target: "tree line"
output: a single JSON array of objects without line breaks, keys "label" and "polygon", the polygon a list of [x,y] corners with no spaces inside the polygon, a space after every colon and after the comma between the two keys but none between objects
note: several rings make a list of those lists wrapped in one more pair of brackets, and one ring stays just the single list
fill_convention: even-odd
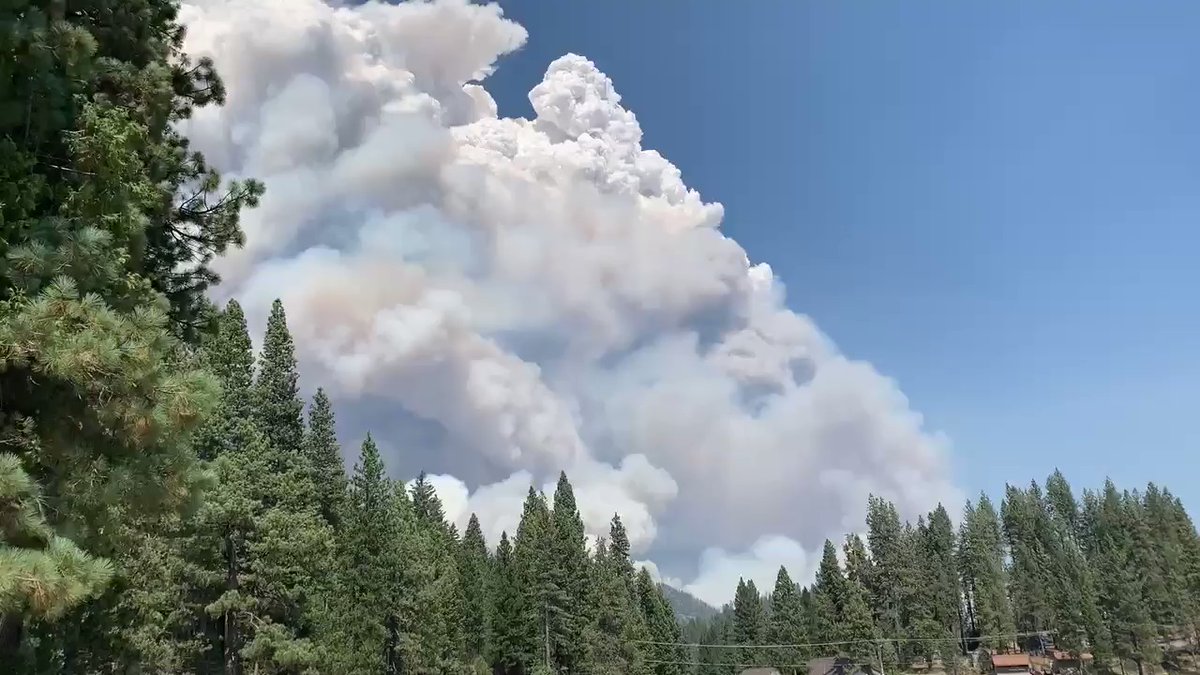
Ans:
[{"label": "tree line", "polygon": [[[733,664],[775,666],[785,673],[808,671],[802,664],[815,657],[837,656],[884,671],[939,657],[948,670],[959,670],[961,657],[982,647],[988,652],[1038,648],[1047,642],[1074,655],[1093,654],[1095,664],[1106,671],[1132,661],[1140,672],[1164,663],[1164,643],[1200,641],[1200,536],[1179,498],[1152,483],[1140,491],[1121,491],[1109,480],[1098,490],[1084,490],[1079,500],[1061,472],[1056,470],[1042,485],[1035,481],[1024,488],[1008,485],[998,510],[985,493],[966,504],[957,531],[943,505],[913,523],[901,521],[894,504],[877,497],[869,498],[864,539],[858,534],[847,535],[840,549],[827,539],[813,584],[801,588],[781,566],[773,590],[763,595],[752,581],[740,580],[732,605],[713,620],[693,622],[683,628],[688,641],[704,645],[691,651],[701,675],[722,675],[735,671]],[[754,645],[805,645],[797,647],[759,647]]]}]

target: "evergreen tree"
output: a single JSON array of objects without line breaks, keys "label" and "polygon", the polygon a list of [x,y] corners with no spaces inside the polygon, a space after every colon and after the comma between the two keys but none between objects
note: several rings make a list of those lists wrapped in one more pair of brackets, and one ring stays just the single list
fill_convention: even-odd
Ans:
[{"label": "evergreen tree", "polygon": [[1078,542],[1081,537],[1081,527],[1079,505],[1069,484],[1062,472],[1056,469],[1046,481],[1046,497],[1049,507],[1051,519],[1062,532],[1073,541]]},{"label": "evergreen tree", "polygon": [[1098,663],[1108,663],[1113,656],[1111,637],[1103,620],[1093,576],[1080,548],[1081,524],[1078,504],[1068,483],[1062,473],[1057,470],[1046,480],[1044,530],[1045,547],[1050,553],[1051,603],[1056,631],[1056,646],[1078,654],[1089,646]]},{"label": "evergreen tree", "polygon": [[334,415],[330,402],[323,389],[318,388],[309,409],[308,424],[304,447],[308,465],[312,472],[312,481],[316,487],[318,507],[323,518],[332,526],[337,527],[347,486],[347,480],[335,429]]},{"label": "evergreen tree", "polygon": [[459,577],[458,557],[460,546],[453,527],[445,521],[442,503],[423,473],[410,489],[411,502],[407,502],[404,537],[410,544],[403,567],[407,574],[406,587],[413,589],[412,611],[406,616],[403,624],[410,637],[406,654],[408,666],[420,672],[444,672],[455,667],[465,650],[463,627],[464,598],[462,582]]},{"label": "evergreen tree", "polygon": [[1156,633],[1149,610],[1145,602],[1142,572],[1136,565],[1135,542],[1126,501],[1111,481],[1107,481],[1102,496],[1084,492],[1084,512],[1081,518],[1089,559],[1098,586],[1100,602],[1117,656],[1135,661],[1141,673],[1146,663],[1154,663],[1159,657],[1159,649],[1154,639]]},{"label": "evergreen tree", "polygon": [[[733,644],[746,645],[755,645],[764,644],[767,627],[766,617],[761,596],[752,580],[739,579],[734,599],[732,634]],[[765,657],[756,649],[742,649],[737,651],[740,660],[748,664],[760,664]]]},{"label": "evergreen tree", "polygon": [[584,633],[591,617],[588,589],[588,563],[584,527],[577,508],[572,487],[565,473],[561,473],[555,490],[552,514],[552,532],[550,544],[550,571],[556,593],[549,598],[548,615],[552,657],[557,669],[575,672],[581,667],[584,655]]},{"label": "evergreen tree", "polygon": [[657,675],[680,675],[679,662],[683,661],[683,656],[675,645],[680,641],[679,627],[673,611],[658,586],[653,581],[647,569],[643,567],[639,572],[636,581],[638,601],[642,620],[646,627],[645,633],[650,643],[644,652],[647,657],[644,661],[653,667],[649,670]]},{"label": "evergreen tree", "polygon": [[376,444],[368,434],[362,445],[339,516],[341,526],[337,535],[337,568],[336,586],[325,601],[329,607],[329,622],[323,626],[331,652],[328,671],[355,673],[399,672],[397,667],[400,645],[399,626],[399,594],[406,590],[397,586],[396,568],[402,563],[399,548],[401,532],[400,516],[393,486],[386,476],[383,462]]},{"label": "evergreen tree", "polygon": [[514,675],[522,671],[523,667],[534,660],[526,630],[527,611],[524,606],[525,598],[522,593],[510,541],[507,532],[503,532],[492,565],[489,589],[490,614],[493,618],[489,659],[494,671],[503,675]]},{"label": "evergreen tree", "polygon": [[822,556],[812,590],[813,600],[817,622],[815,634],[821,642],[834,642],[839,640],[845,605],[847,580],[843,574],[833,543],[826,539]]},{"label": "evergreen tree", "polygon": [[857,534],[849,534],[846,539],[843,549],[846,561],[845,568],[847,578],[863,584],[864,588],[868,587],[869,580],[872,572],[871,566],[872,562],[861,537]]},{"label": "evergreen tree", "polygon": [[514,625],[519,626],[524,645],[517,652],[523,660],[522,668],[528,670],[535,664],[548,662],[545,634],[549,626],[549,608],[561,602],[555,578],[550,568],[551,562],[548,553],[553,534],[549,508],[543,495],[531,486],[524,504],[523,511],[513,546],[513,566],[518,588],[522,595],[521,607],[524,613]]},{"label": "evergreen tree", "polygon": [[614,514],[610,527],[608,542],[608,552],[619,575],[625,583],[631,593],[633,592],[634,568],[630,556],[630,545],[626,531],[618,514]]},{"label": "evergreen tree", "polygon": [[0,631],[13,630],[8,623],[26,617],[42,621],[55,620],[86,599],[97,594],[107,584],[113,573],[110,561],[95,558],[80,550],[74,542],[55,534],[41,512],[39,487],[24,470],[19,459],[13,455],[0,453],[0,502],[4,507],[0,514],[0,531],[3,535],[0,551]]},{"label": "evergreen tree", "polygon": [[[767,639],[771,644],[786,645],[796,645],[808,642],[806,621],[798,587],[792,580],[785,567],[780,566],[771,598],[771,610]],[[797,674],[800,669],[795,665],[802,663],[806,655],[801,648],[784,648],[770,651],[772,662],[781,672]]]},{"label": "evergreen tree", "polygon": [[959,642],[962,632],[962,607],[957,564],[955,557],[955,537],[953,527],[946,509],[940,504],[929,516],[928,523],[923,533],[921,551],[927,565],[928,594],[932,622],[937,626],[935,635],[946,636],[946,641],[937,645],[944,661],[949,666],[957,667],[957,659],[960,649]]},{"label": "evergreen tree", "polygon": [[981,495],[977,504],[967,503],[960,533],[961,572],[970,615],[976,634],[983,636],[982,644],[995,648],[1007,647],[1011,642],[1015,629],[1008,597],[1003,557],[1003,543],[999,518],[987,495]]},{"label": "evergreen tree", "polygon": [[859,666],[873,666],[876,656],[876,650],[879,645],[876,641],[879,636],[867,600],[867,592],[863,582],[849,578],[845,585],[845,595],[843,613],[838,629],[838,641],[842,642],[838,650]]},{"label": "evergreen tree", "polygon": [[1046,541],[1040,536],[1041,522],[1046,517],[1039,497],[1008,484],[1005,498],[1001,505],[1003,528],[1008,545],[1011,562],[1009,570],[1009,593],[1014,610],[1016,629],[1022,632],[1046,631],[1054,622],[1049,603],[1052,596],[1051,557],[1045,547]]},{"label": "evergreen tree", "polygon": [[610,548],[604,539],[597,543],[589,583],[595,591],[595,611],[587,636],[589,672],[606,675],[623,675],[630,672],[648,675],[653,672],[653,665],[644,663],[643,651],[649,651],[645,642],[649,637],[639,613],[640,607],[633,603],[629,585],[623,575],[623,566],[620,552]]},{"label": "evergreen tree", "polygon": [[478,659],[484,659],[490,654],[489,635],[491,630],[489,594],[489,565],[488,554],[478,517],[472,513],[462,541],[459,566],[459,574],[464,602],[463,623],[467,661],[472,662]]},{"label": "evergreen tree", "polygon": [[302,418],[303,405],[298,396],[296,361],[293,341],[287,326],[285,313],[282,303],[277,299],[273,302],[266,329],[254,391],[256,412],[259,425],[270,442],[285,453],[300,456],[303,450],[304,429]]},{"label": "evergreen tree", "polygon": [[[207,367],[218,379],[222,388],[219,411],[214,417],[215,430],[219,431],[238,420],[253,419],[254,403],[252,393],[254,359],[245,316],[240,304],[231,299],[217,319],[215,335],[205,342],[203,352],[203,361]],[[202,458],[211,459],[214,455],[208,452]]]}]

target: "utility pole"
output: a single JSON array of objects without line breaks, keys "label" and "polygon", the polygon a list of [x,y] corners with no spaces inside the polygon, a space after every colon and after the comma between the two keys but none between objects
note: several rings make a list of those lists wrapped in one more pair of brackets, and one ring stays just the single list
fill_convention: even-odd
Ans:
[{"label": "utility pole", "polygon": [[882,658],[882,641],[877,641],[876,644],[877,659],[879,664],[879,675],[884,675],[883,663]]}]

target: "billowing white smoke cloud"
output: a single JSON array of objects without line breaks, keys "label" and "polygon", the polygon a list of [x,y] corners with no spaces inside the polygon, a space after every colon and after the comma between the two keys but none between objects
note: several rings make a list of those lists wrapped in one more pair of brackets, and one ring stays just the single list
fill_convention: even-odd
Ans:
[{"label": "billowing white smoke cloud", "polygon": [[700,569],[689,587],[711,602],[729,597],[739,568],[758,582],[786,562],[802,580],[822,539],[859,526],[868,492],[892,498],[906,515],[929,509],[940,499],[955,498],[940,437],[929,436],[897,387],[867,364],[846,359],[808,318],[786,309],[781,285],[766,265],[751,265],[742,249],[718,230],[724,211],[685,186],[677,169],[655,151],[642,149],[642,130],[605,75],[581,56],[556,59],[530,94],[534,120],[498,118],[496,104],[481,84],[501,56],[522,46],[527,33],[493,7],[458,1],[337,7],[315,0],[188,0],[183,9],[190,53],[213,55],[228,87],[228,106],[198,111],[185,130],[213,163],[231,175],[265,179],[267,198],[244,220],[249,245],[218,262],[225,281],[218,294],[240,298],[257,326],[275,296],[285,301],[307,384],[323,383],[363,433],[368,426],[382,442],[432,427],[423,468],[449,474],[433,477],[450,515],[461,526],[477,510],[491,541],[514,528],[530,483],[551,491],[559,469],[569,473],[590,535],[604,535],[613,511],[621,512],[635,549],[678,576]]}]

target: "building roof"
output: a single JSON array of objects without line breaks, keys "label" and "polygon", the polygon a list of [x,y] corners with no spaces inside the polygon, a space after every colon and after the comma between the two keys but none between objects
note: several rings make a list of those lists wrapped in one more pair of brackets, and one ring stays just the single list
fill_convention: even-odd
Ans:
[{"label": "building roof", "polygon": [[997,668],[1028,667],[1030,664],[1030,657],[1026,654],[993,654],[992,659],[993,667]]},{"label": "building roof", "polygon": [[[1069,652],[1062,650],[1055,650],[1051,652],[1052,658],[1056,660],[1075,660],[1075,657]],[[1085,661],[1090,661],[1094,659],[1092,654],[1084,652],[1080,656],[1080,660]]]},{"label": "building roof", "polygon": [[757,667],[743,670],[740,675],[780,675],[779,671],[773,668],[761,668]]}]

